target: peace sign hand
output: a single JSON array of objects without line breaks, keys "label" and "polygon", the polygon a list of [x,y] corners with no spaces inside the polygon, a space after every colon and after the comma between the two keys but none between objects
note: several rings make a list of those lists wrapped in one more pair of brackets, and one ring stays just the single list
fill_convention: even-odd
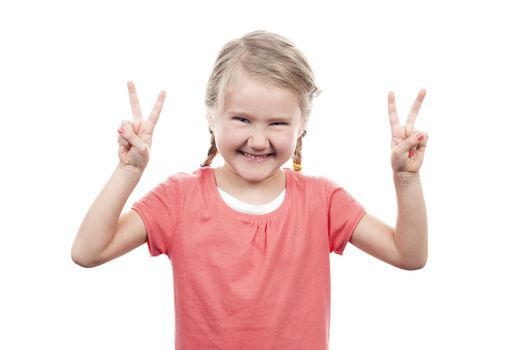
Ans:
[{"label": "peace sign hand", "polygon": [[388,110],[392,134],[391,151],[391,160],[394,173],[403,173],[418,174],[420,168],[422,164],[428,136],[424,133],[419,131],[413,127],[422,103],[426,94],[426,90],[422,89],[419,93],[413,104],[410,112],[406,120],[405,125],[401,125],[398,118],[394,93],[390,92],[388,96]]},{"label": "peace sign hand", "polygon": [[158,96],[157,100],[148,118],[144,120],[141,113],[139,101],[134,84],[131,81],[127,83],[133,117],[133,123],[127,120],[123,121],[121,126],[118,130],[119,135],[118,139],[119,147],[118,153],[120,165],[128,167],[133,167],[141,171],[144,170],[149,160],[149,153],[152,141],[152,134],[161,112],[166,94],[165,91],[161,91]]}]

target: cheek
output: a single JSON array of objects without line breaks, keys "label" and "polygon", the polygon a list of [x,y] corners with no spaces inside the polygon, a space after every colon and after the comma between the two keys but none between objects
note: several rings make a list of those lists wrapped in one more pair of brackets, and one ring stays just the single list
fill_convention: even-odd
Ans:
[{"label": "cheek", "polygon": [[292,155],[295,150],[296,142],[296,134],[293,130],[289,132],[284,132],[274,137],[273,142],[274,147],[280,151],[282,153],[288,154]]},{"label": "cheek", "polygon": [[216,130],[215,139],[216,145],[219,151],[223,153],[231,149],[236,149],[242,144],[241,137],[241,133],[235,131],[230,129],[225,128]]}]

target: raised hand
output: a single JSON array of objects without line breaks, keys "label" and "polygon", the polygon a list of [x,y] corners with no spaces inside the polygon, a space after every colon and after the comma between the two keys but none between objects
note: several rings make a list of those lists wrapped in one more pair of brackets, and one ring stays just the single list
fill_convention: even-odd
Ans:
[{"label": "raised hand", "polygon": [[161,112],[166,94],[165,91],[161,91],[158,96],[157,100],[147,120],[143,119],[138,98],[134,84],[131,81],[127,83],[133,117],[133,122],[127,120],[123,121],[121,126],[118,130],[119,135],[118,138],[119,147],[118,154],[121,165],[129,167],[130,166],[143,171],[149,160],[149,154],[152,141],[152,134]]},{"label": "raised hand", "polygon": [[409,173],[416,174],[418,173],[423,161],[428,135],[414,128],[414,124],[423,101],[426,94],[426,90],[422,89],[414,102],[404,125],[400,124],[397,112],[394,93],[390,92],[388,96],[388,111],[391,128],[392,137],[391,146],[391,160],[394,173]]}]

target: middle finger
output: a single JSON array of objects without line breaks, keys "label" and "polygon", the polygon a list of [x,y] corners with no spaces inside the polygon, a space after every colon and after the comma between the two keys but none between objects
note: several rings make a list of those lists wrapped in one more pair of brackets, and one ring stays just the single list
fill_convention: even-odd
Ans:
[{"label": "middle finger", "polygon": [[414,127],[413,126],[416,120],[419,111],[426,94],[426,90],[425,89],[421,89],[416,99],[413,104],[405,124],[406,128],[410,129]]}]

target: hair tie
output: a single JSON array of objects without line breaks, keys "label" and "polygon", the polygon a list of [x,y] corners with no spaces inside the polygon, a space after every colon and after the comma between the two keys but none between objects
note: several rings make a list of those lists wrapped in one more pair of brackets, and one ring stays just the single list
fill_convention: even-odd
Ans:
[{"label": "hair tie", "polygon": [[301,164],[294,162],[293,165],[293,170],[299,172],[301,171],[303,167],[302,166]]}]

